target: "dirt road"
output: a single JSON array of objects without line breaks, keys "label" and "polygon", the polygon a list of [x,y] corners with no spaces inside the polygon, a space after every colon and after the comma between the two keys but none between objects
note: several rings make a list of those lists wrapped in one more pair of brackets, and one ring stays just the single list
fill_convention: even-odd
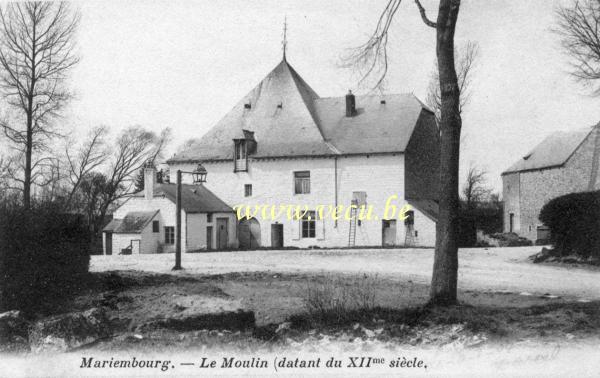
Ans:
[{"label": "dirt road", "polygon": [[[356,250],[307,250],[224,252],[183,254],[182,259],[183,271],[175,274],[218,274],[232,272],[264,271],[294,273],[320,272],[361,273],[375,274],[396,280],[411,280],[416,283],[426,283],[430,282],[433,259],[433,249],[358,249]],[[600,299],[600,270],[580,268],[532,264],[527,257],[539,251],[541,247],[520,247],[514,248],[465,249],[459,251],[459,287],[464,290],[492,291],[505,290],[519,293],[523,292],[539,295],[546,293],[583,299]],[[111,256],[92,256],[90,271],[121,270],[140,270],[164,273],[170,273],[174,262],[174,254]]]}]

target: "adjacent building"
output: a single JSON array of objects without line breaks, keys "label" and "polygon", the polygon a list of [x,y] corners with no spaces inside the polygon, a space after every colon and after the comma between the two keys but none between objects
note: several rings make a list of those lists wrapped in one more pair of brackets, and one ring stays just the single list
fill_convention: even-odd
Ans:
[{"label": "adjacent building", "polygon": [[[351,92],[341,97],[320,97],[283,57],[282,61],[228,113],[201,138],[168,160],[170,171],[192,171],[200,162],[208,171],[206,187],[231,208],[241,205],[251,206],[276,205],[306,205],[309,210],[301,219],[289,219],[285,216],[275,219],[258,214],[251,220],[238,221],[237,234],[240,248],[274,247],[419,246],[433,246],[435,242],[435,227],[438,211],[439,149],[439,132],[433,112],[412,94],[354,96]],[[376,220],[336,220],[329,217],[319,218],[318,206],[348,206],[352,204],[371,206]],[[398,208],[408,204],[412,209],[404,220],[394,217],[383,219],[386,202]],[[187,233],[198,232],[193,227],[187,226]]]},{"label": "adjacent building", "polygon": [[600,189],[599,167],[600,151],[600,124],[593,127],[569,132],[555,132],[545,139],[530,152],[516,162],[502,174],[504,207],[504,231],[516,233],[533,241],[547,238],[548,229],[538,220],[541,209],[549,200],[568,193],[596,190]]},{"label": "adjacent building", "polygon": [[[129,197],[113,212],[113,219],[103,230],[103,244],[104,254],[144,254],[168,252],[175,252],[176,204],[176,184],[156,184],[156,172],[154,166],[147,166],[144,170],[144,190]],[[202,185],[182,185],[182,252],[216,249],[230,249],[237,248],[236,217],[233,209]]]}]

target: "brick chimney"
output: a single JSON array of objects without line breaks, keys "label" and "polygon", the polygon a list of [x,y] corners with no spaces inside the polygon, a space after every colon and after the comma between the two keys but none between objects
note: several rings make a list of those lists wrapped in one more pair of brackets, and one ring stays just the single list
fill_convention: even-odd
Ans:
[{"label": "brick chimney", "polygon": [[154,189],[156,178],[156,169],[151,162],[147,162],[144,166],[144,197],[148,200],[153,198]]},{"label": "brick chimney", "polygon": [[352,117],[356,115],[356,110],[355,97],[352,93],[350,89],[345,97],[346,99],[346,117]]}]

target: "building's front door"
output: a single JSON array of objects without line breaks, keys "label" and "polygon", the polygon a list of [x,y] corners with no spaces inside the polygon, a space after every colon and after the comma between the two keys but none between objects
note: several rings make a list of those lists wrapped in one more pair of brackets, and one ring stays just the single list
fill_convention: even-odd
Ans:
[{"label": "building's front door", "polygon": [[255,218],[249,219],[251,220],[245,219],[240,220],[238,227],[238,233],[239,245],[240,249],[244,249],[247,250],[259,248],[261,244],[261,237],[260,224]]},{"label": "building's front door", "polygon": [[392,246],[396,245],[396,220],[382,220],[382,246]]},{"label": "building's front door", "polygon": [[106,255],[112,255],[112,232],[106,232],[105,235],[105,243],[106,247],[105,252]]},{"label": "building's front door", "polygon": [[133,239],[135,240],[131,240],[131,248],[132,254],[140,254],[141,252],[141,240],[137,239]]},{"label": "building's front door", "polygon": [[217,218],[217,249],[226,249],[228,245],[228,219],[226,218]]},{"label": "building's front door", "polygon": [[271,227],[271,243],[273,248],[281,248],[284,246],[283,239],[283,224],[282,224],[276,223],[278,224],[272,224]]},{"label": "building's front door", "polygon": [[207,240],[206,246],[207,250],[211,250],[213,247],[213,226],[207,226],[206,231],[206,242]]}]

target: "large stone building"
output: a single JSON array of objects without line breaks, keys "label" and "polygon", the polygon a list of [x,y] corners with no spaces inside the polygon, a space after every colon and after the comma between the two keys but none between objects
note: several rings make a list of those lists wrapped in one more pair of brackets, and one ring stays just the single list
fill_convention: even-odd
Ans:
[{"label": "large stone building", "polygon": [[539,219],[539,213],[544,204],[554,198],[568,193],[595,190],[600,189],[599,167],[600,151],[600,124],[593,127],[569,132],[557,132],[552,134],[545,139],[530,152],[516,162],[502,174],[503,184],[504,214],[504,231],[516,233],[531,240],[543,239],[547,234],[547,230]]},{"label": "large stone building", "polygon": [[[320,98],[284,58],[274,69],[205,135],[168,160],[172,178],[176,170],[193,171],[199,162],[209,171],[205,186],[231,207],[242,205],[306,205],[310,212],[300,219],[290,219],[284,215],[276,220],[259,213],[253,220],[240,220],[237,231],[241,248],[270,247],[313,247],[407,245],[433,246],[435,242],[435,226],[438,210],[439,134],[433,113],[412,94],[369,96],[355,96],[350,93],[341,97]],[[371,205],[374,219],[356,221],[317,216],[319,206],[349,206],[354,203]],[[386,202],[399,208],[409,204],[412,208],[407,219],[398,219],[398,213],[391,219],[383,219]]]}]

